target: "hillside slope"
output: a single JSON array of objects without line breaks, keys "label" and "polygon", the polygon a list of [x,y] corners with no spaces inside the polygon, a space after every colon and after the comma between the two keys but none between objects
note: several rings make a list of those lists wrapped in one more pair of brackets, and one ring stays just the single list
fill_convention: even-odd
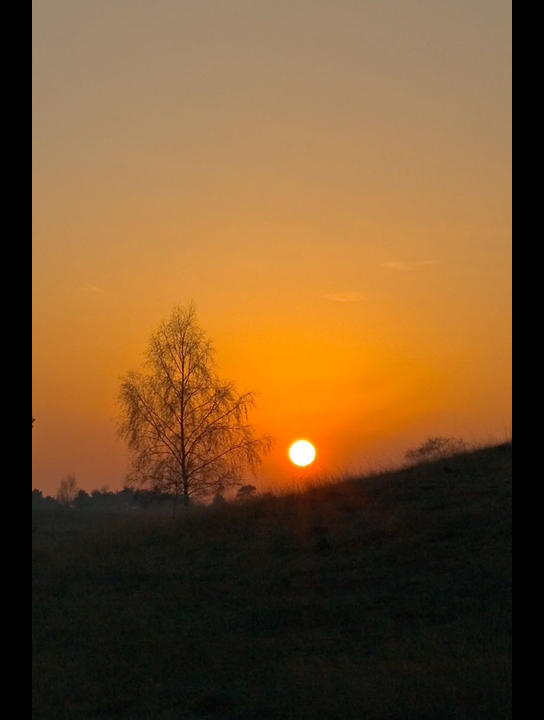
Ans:
[{"label": "hillside slope", "polygon": [[213,719],[372,720],[500,719],[510,717],[511,583],[511,443],[444,460],[370,478],[353,479],[295,495],[259,498],[241,505],[195,510],[175,523],[150,517],[90,516],[73,513],[34,516],[33,555],[33,718]]}]

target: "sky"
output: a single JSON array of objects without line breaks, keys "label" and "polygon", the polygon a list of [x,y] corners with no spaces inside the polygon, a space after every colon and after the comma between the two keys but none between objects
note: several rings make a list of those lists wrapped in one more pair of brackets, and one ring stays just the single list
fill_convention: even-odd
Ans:
[{"label": "sky", "polygon": [[502,441],[511,431],[511,3],[503,0],[157,0],[33,0],[33,358],[33,487],[53,495],[65,475],[74,473],[81,489],[121,488],[128,468],[128,449],[116,434],[120,377],[140,367],[149,336],[176,305],[195,303],[200,323],[214,341],[219,374],[257,395],[257,407],[252,416],[257,433],[272,435],[276,441],[255,482],[259,488],[285,487],[299,478],[287,458],[288,443],[303,436],[318,447],[312,474],[322,477],[389,467],[432,435],[459,436],[471,442]]}]

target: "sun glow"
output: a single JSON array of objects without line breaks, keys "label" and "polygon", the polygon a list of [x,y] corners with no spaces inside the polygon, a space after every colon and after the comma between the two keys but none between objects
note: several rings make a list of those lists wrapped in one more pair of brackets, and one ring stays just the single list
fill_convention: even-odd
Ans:
[{"label": "sun glow", "polygon": [[308,440],[298,440],[290,446],[288,454],[291,461],[297,466],[304,467],[311,464],[314,460],[316,456],[316,449]]}]

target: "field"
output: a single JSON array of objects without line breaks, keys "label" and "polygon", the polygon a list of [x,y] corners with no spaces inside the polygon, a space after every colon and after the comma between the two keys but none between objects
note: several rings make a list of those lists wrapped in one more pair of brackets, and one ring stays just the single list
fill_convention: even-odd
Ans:
[{"label": "field", "polygon": [[33,719],[222,720],[446,720],[498,720],[511,717],[511,443],[389,473],[326,485],[298,494],[262,497],[221,507],[195,508],[176,520],[147,513],[97,514],[74,511],[33,513]]}]

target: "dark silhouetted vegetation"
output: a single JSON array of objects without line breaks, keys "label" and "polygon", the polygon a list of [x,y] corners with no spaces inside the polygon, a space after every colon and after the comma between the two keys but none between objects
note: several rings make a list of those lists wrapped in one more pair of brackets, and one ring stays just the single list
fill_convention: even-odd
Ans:
[{"label": "dark silhouetted vegetation", "polygon": [[[248,500],[189,507],[177,520],[150,508],[162,497],[128,492],[79,495],[71,508],[50,509],[39,491],[33,492],[33,720],[133,720],[505,720],[511,717],[511,443],[381,474],[322,485],[298,494],[253,496]],[[151,501],[147,511],[112,511],[122,498],[128,508],[145,498]],[[76,505],[83,503],[113,503],[105,512],[82,512]]]},{"label": "dark silhouetted vegetation", "polygon": [[246,500],[252,498],[256,496],[257,491],[256,487],[250,484],[240,486],[236,494],[236,500]]},{"label": "dark silhouetted vegetation", "polygon": [[449,437],[430,437],[427,441],[417,448],[408,450],[405,454],[406,461],[417,463],[427,461],[433,461],[442,458],[446,458],[461,453],[466,452],[469,448],[468,444],[461,438]]},{"label": "dark silhouetted vegetation", "polygon": [[77,494],[73,494],[70,502],[65,502],[56,497],[46,496],[38,489],[32,490],[32,508],[38,510],[42,509],[57,510],[70,510],[74,516],[78,516],[85,512],[111,512],[121,514],[135,511],[166,512],[170,513],[175,502],[175,496],[172,494],[143,489],[136,490],[128,487],[118,491],[110,491],[106,489],[93,490],[90,494],[83,490],[76,490]]}]

